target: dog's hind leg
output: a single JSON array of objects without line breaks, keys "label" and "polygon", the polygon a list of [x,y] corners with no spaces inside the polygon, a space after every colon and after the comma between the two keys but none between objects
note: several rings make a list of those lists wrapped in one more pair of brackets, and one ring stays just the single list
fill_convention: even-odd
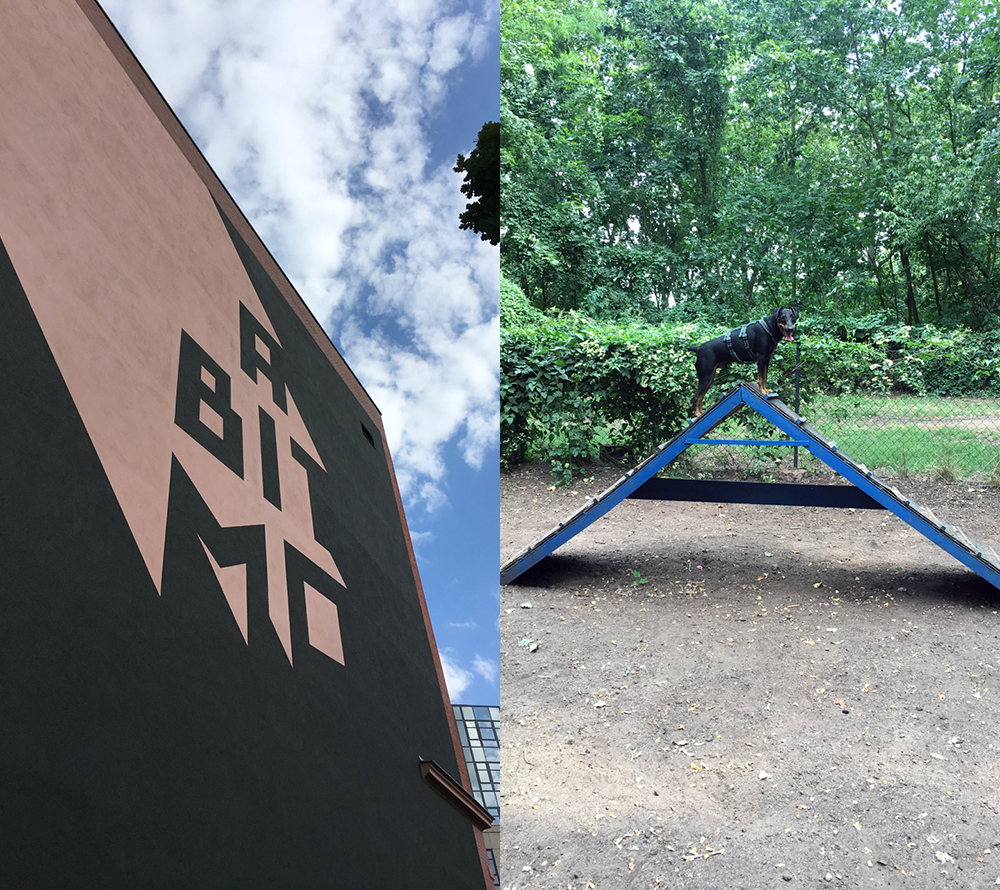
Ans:
[{"label": "dog's hind leg", "polygon": [[706,379],[704,375],[699,375],[699,385],[695,395],[694,406],[694,415],[696,419],[702,415],[702,403],[705,395],[712,384],[718,367],[712,367]]}]

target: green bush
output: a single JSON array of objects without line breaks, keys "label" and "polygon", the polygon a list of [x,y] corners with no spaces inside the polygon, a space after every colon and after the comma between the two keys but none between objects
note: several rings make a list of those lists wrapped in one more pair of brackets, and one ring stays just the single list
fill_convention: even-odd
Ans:
[{"label": "green bush", "polygon": [[555,475],[565,480],[596,456],[602,438],[627,444],[638,450],[649,450],[682,427],[689,413],[695,385],[692,356],[686,349],[712,333],[696,332],[694,324],[665,329],[638,323],[622,325],[594,321],[573,312],[532,326],[501,329],[501,445],[504,464],[530,456],[551,459]]},{"label": "green bush", "polygon": [[961,396],[986,393],[1000,395],[1000,331],[973,332],[968,330],[943,331],[928,325],[921,329],[919,337],[915,342],[915,351],[923,363],[927,392],[937,395]]},{"label": "green bush", "polygon": [[1000,331],[990,330],[979,332],[963,328],[944,330],[931,325],[913,327],[890,321],[886,311],[858,318],[835,318],[819,315],[804,316],[799,328],[808,338],[809,384],[818,391],[837,393],[861,390],[876,392],[903,392],[949,396],[1000,394]]},{"label": "green bush", "polygon": [[500,321],[502,327],[519,327],[538,323],[544,317],[542,313],[532,305],[520,287],[501,275],[500,294]]},{"label": "green bush", "polygon": [[[723,332],[718,326],[694,321],[656,327],[640,321],[596,321],[572,312],[551,319],[533,310],[515,317],[531,321],[501,327],[501,446],[504,465],[529,458],[550,460],[557,479],[567,481],[597,455],[601,444],[623,444],[642,456],[683,428],[691,414],[696,382],[691,347]],[[896,393],[959,395],[1000,393],[1000,332],[942,331],[929,326],[918,328],[886,323],[882,317],[829,320],[804,314],[799,323],[802,402],[808,402],[813,394]],[[779,392],[787,403],[793,404],[796,351],[794,344],[782,343],[774,355],[769,372],[769,388]],[[717,375],[706,405],[740,380],[756,379],[755,365],[735,365]]]}]

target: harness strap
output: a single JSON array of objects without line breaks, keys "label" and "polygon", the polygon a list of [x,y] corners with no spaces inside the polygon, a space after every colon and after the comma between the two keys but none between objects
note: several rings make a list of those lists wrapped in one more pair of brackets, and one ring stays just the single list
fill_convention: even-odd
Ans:
[{"label": "harness strap", "polygon": [[[772,344],[777,344],[777,339],[768,326],[764,318],[755,322],[745,325],[740,328],[731,330],[724,335],[724,340],[733,361],[740,363],[750,363],[756,361],[758,357],[756,352],[750,346],[748,334],[748,329],[752,324],[760,325],[766,333]],[[745,358],[738,355],[733,339],[735,333],[740,341],[747,357]]]},{"label": "harness strap", "polygon": [[747,333],[748,325],[743,325],[740,329],[739,335],[747,354],[750,356],[750,360],[753,361],[758,357],[756,355],[750,346]]},{"label": "harness strap", "polygon": [[766,322],[766,319],[762,319],[755,323],[762,326],[766,332],[772,344],[776,344],[778,341],[778,339],[775,334],[774,335]]},{"label": "harness strap", "polygon": [[744,361],[737,354],[732,341],[732,335],[733,331],[729,331],[724,336],[724,341],[729,351],[731,358],[735,361],[741,363]]}]

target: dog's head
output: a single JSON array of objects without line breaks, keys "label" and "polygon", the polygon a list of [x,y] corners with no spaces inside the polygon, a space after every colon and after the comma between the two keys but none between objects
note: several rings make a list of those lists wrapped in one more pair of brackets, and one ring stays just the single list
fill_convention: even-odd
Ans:
[{"label": "dog's head", "polygon": [[794,337],[795,324],[799,316],[799,308],[780,307],[772,314],[779,331],[785,340],[792,341]]}]

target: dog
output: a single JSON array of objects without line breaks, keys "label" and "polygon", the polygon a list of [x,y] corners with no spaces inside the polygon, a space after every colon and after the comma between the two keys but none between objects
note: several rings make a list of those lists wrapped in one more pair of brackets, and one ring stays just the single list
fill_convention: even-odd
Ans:
[{"label": "dog", "polygon": [[717,370],[729,366],[732,362],[749,363],[756,361],[758,370],[757,382],[762,394],[767,394],[767,371],[773,353],[781,339],[792,341],[799,312],[798,308],[779,307],[768,317],[745,325],[690,349],[696,354],[695,365],[698,385],[694,401],[695,417],[701,417],[703,398],[712,384]]}]

